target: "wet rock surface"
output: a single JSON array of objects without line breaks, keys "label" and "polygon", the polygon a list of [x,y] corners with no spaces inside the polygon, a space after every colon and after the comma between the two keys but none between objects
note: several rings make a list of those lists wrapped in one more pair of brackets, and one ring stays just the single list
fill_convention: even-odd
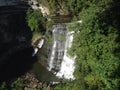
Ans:
[{"label": "wet rock surface", "polygon": [[24,82],[24,86],[25,90],[27,90],[29,88],[33,88],[42,87],[42,83],[38,82],[40,81],[36,79],[34,74],[32,73],[26,73],[23,77]]},{"label": "wet rock surface", "polygon": [[51,83],[43,82],[39,81],[36,77],[34,73],[30,72],[27,72],[26,74],[22,76],[24,83],[24,90],[39,90],[47,87],[51,87],[53,85]]}]

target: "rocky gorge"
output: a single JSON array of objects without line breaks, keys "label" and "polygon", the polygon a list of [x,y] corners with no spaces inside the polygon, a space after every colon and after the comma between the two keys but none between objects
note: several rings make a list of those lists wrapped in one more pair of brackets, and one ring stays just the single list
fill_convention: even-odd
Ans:
[{"label": "rocky gorge", "polygon": [[[42,36],[39,36],[32,40],[33,34],[33,33],[28,26],[26,20],[26,10],[30,7],[25,5],[23,5],[25,10],[21,11],[21,7],[19,6],[11,6],[1,7],[0,9],[3,10],[3,12],[0,16],[0,41],[1,39],[0,48],[0,72],[2,72],[0,75],[0,81],[6,81],[8,82],[12,80],[22,76],[23,82],[24,90],[37,90],[39,88],[43,89],[44,88],[49,88],[57,84],[61,84],[61,80],[60,79],[57,83],[56,79],[57,80],[55,75],[47,70],[40,67],[36,67],[35,69],[39,70],[36,72],[40,74],[36,75],[33,71],[32,73],[31,70],[33,67],[34,69],[34,63],[40,64],[37,66],[42,66],[40,65],[41,61],[43,63],[45,62],[46,63],[41,65],[47,65],[46,62],[48,58],[48,57],[45,53],[46,57],[45,58],[40,55],[41,53],[38,52],[38,54],[33,55],[33,53],[38,46],[40,40],[46,37]],[[37,77],[42,77],[43,79],[44,80],[48,77],[49,81],[42,81]],[[42,53],[47,52],[43,49],[38,50],[42,52]],[[18,11],[14,11],[14,13],[12,10],[17,8]],[[44,15],[48,14],[48,12],[43,12],[43,15],[46,14]],[[43,9],[43,11],[45,10],[44,9],[39,7],[37,9]],[[40,72],[39,68],[44,69]],[[36,3],[33,7],[33,9],[36,9],[34,6],[36,6]],[[61,39],[60,40],[62,39],[61,36],[57,38]],[[6,11],[4,12],[4,9],[7,10],[7,14]],[[19,11],[20,9],[20,13]],[[45,17],[47,17],[46,15]],[[63,50],[62,52],[64,52]],[[63,45],[64,47],[64,44]],[[46,77],[43,77],[44,76]]]}]

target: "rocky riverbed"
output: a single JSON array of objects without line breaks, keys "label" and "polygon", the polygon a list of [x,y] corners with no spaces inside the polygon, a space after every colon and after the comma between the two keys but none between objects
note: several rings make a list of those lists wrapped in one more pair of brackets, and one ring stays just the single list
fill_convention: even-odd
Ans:
[{"label": "rocky riverbed", "polygon": [[22,77],[23,78],[24,90],[39,90],[43,88],[49,88],[51,85],[45,82],[42,82],[37,79],[34,73],[30,72],[25,73]]},{"label": "rocky riverbed", "polygon": [[45,82],[38,80],[35,74],[31,72],[29,72],[25,73],[22,77],[23,81],[24,90],[42,90],[44,89],[51,90],[49,89],[55,85],[61,84],[61,82],[51,82],[53,81],[49,82]]}]

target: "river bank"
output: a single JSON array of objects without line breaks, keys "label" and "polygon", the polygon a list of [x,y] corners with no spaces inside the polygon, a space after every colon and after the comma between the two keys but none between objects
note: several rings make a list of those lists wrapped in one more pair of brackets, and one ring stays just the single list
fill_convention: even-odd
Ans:
[{"label": "river bank", "polygon": [[22,77],[23,79],[23,82],[24,90],[36,90],[50,87],[50,85],[44,82],[39,81],[36,77],[34,73],[30,72],[25,73]]},{"label": "river bank", "polygon": [[53,86],[63,83],[60,81],[42,81],[38,79],[36,75],[32,72],[30,71],[31,72],[27,72],[22,76],[23,82],[23,86],[24,90],[41,90],[46,89],[50,90],[51,87],[55,87]]}]

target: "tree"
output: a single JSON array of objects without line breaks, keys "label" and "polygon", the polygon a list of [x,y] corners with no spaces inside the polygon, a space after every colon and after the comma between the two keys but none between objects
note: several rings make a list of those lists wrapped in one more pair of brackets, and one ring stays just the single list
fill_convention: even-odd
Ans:
[{"label": "tree", "polygon": [[40,10],[36,10],[28,9],[26,19],[28,23],[28,25],[32,31],[37,31],[38,30],[42,31],[44,25],[46,21],[46,20],[43,16]]},{"label": "tree", "polygon": [[[115,75],[115,71],[119,68],[120,64],[120,57],[115,54],[114,52],[117,48],[118,50],[120,46],[118,42],[116,42],[117,37],[118,39],[119,33],[118,35],[119,30],[113,26],[113,24],[106,22],[106,18],[108,18],[106,15],[107,11],[111,6],[112,8],[111,3],[114,3],[110,1],[103,2],[105,1],[103,0],[95,4],[90,5],[90,7],[85,9],[84,8],[82,12],[80,12],[80,19],[82,19],[83,23],[81,24],[74,25],[74,28],[78,28],[74,31],[76,32],[75,35],[72,48],[71,47],[70,53],[76,53],[77,56],[76,61],[76,68],[75,73],[74,73],[77,80],[80,80],[81,83],[83,83],[81,87],[83,87],[85,88],[81,90],[117,90],[119,85],[120,78],[116,78],[114,75]],[[104,9],[100,6],[105,6]],[[111,17],[113,16],[109,16],[109,18]],[[77,32],[80,31],[79,33]]]},{"label": "tree", "polygon": [[17,80],[15,80],[15,81],[11,83],[11,89],[14,90],[23,90],[23,80],[21,78],[17,78]]},{"label": "tree", "polygon": [[47,21],[46,26],[47,31],[48,30],[52,30],[52,25],[56,23],[52,20],[48,20],[50,21]]},{"label": "tree", "polygon": [[2,84],[0,86],[0,90],[8,90],[7,87],[6,82],[2,82]]}]

